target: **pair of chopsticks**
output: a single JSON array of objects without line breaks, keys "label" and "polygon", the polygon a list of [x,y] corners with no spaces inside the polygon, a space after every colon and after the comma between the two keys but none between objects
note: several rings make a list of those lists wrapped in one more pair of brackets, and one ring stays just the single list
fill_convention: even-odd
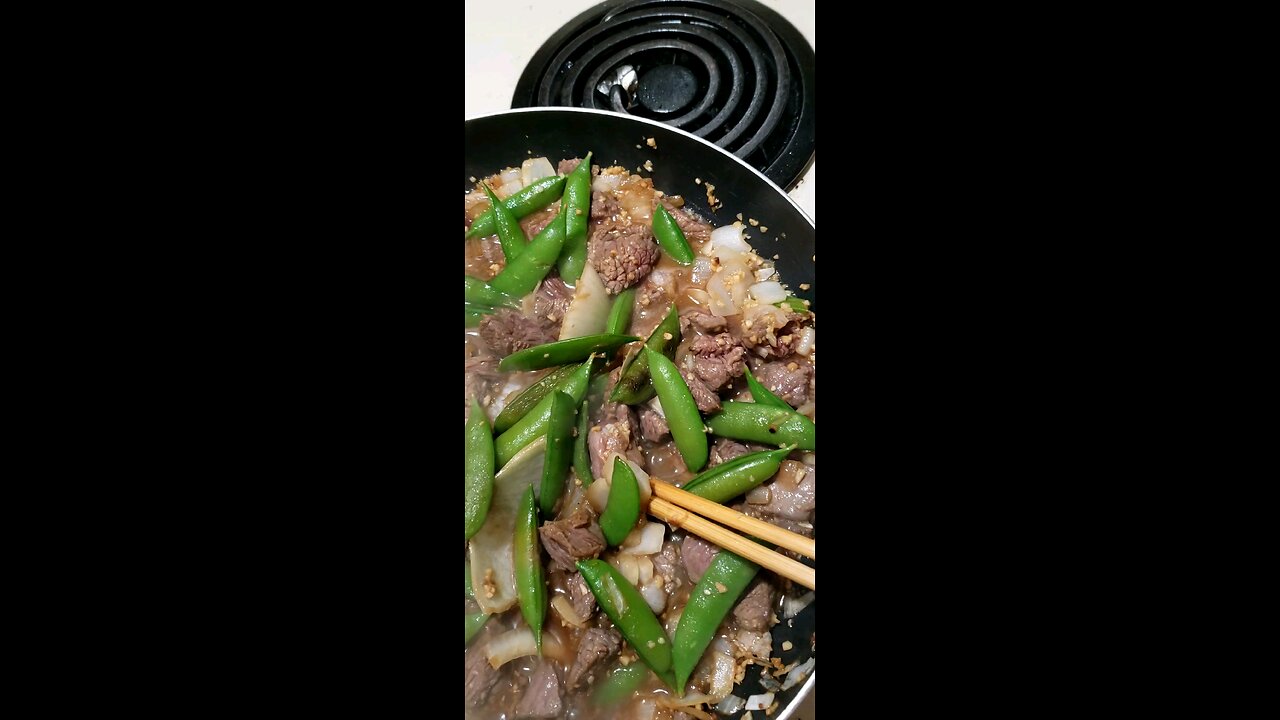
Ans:
[{"label": "pair of chopsticks", "polygon": [[753,536],[816,560],[816,544],[814,540],[776,526],[688,492],[651,476],[650,481],[653,493],[648,513],[675,526],[681,527],[723,548],[792,580],[812,590],[816,590],[816,569],[771,550],[693,513],[697,513]]}]

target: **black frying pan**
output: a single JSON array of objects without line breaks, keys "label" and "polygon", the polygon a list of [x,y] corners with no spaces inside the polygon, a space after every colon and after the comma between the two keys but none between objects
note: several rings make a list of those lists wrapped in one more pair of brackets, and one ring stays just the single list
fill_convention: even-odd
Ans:
[{"label": "black frying pan", "polygon": [[[542,107],[511,110],[465,121],[464,191],[474,188],[472,177],[482,178],[531,157],[547,157],[553,165],[562,159],[584,156],[587,151],[593,151],[593,164],[604,166],[617,164],[634,170],[650,160],[654,169],[639,173],[652,178],[656,189],[684,196],[687,205],[717,226],[732,223],[741,212],[744,220],[754,218],[769,229],[766,234],[748,225],[749,242],[762,257],[780,256],[775,262],[782,279],[796,295],[809,300],[816,312],[815,275],[816,229],[813,222],[785,192],[739,158],[689,133],[645,119],[603,111],[560,107]],[[815,629],[816,600],[795,617],[791,628],[784,619],[773,628],[774,655],[785,663],[802,662],[812,656],[810,638]],[[816,674],[807,681],[775,696],[783,710],[771,718],[788,720],[815,682]],[[734,694],[743,697],[764,692],[758,682],[759,668],[753,665]],[[706,188],[708,182],[715,186],[714,195],[722,204],[715,213],[709,209]],[[792,650],[781,650],[784,640],[792,642]],[[655,138],[656,149],[646,145],[646,138]],[[763,711],[755,711],[753,717],[764,717]]]}]

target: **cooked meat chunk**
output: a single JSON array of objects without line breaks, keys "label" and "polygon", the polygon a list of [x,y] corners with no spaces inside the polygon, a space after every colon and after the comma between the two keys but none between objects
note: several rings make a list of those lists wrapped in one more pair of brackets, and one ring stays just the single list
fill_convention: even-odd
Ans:
[{"label": "cooked meat chunk", "polygon": [[476,398],[483,407],[488,407],[503,384],[502,374],[497,370],[498,359],[489,355],[480,355],[471,357],[465,359],[464,370],[464,422],[469,418],[471,407],[471,398]]},{"label": "cooked meat chunk", "polygon": [[653,306],[661,308],[665,308],[671,303],[666,290],[663,286],[653,282],[652,278],[646,278],[637,289],[635,301],[638,306],[643,307],[649,307]]},{"label": "cooked meat chunk", "polygon": [[638,413],[641,435],[645,440],[655,443],[661,442],[670,435],[670,429],[664,417],[653,410],[648,408],[641,408]]},{"label": "cooked meat chunk", "polygon": [[571,605],[578,616],[585,620],[591,619],[596,607],[596,600],[585,580],[579,572],[573,572],[568,575],[565,583]]},{"label": "cooked meat chunk", "polygon": [[559,677],[551,661],[544,659],[539,659],[530,676],[528,685],[514,711],[514,718],[538,718],[543,719],[559,717],[562,711],[561,686]]},{"label": "cooked meat chunk", "polygon": [[771,635],[766,631],[757,631],[745,629],[740,629],[737,634],[732,637],[733,642],[737,645],[746,653],[761,659],[769,657],[771,653],[772,643]]},{"label": "cooked meat chunk", "polygon": [[613,629],[590,628],[582,635],[576,657],[566,679],[569,688],[577,688],[594,670],[619,652],[622,639],[619,633]]},{"label": "cooked meat chunk", "polygon": [[552,559],[552,568],[559,567],[567,571],[576,571],[576,560],[596,557],[607,546],[594,514],[587,507],[579,507],[568,518],[546,522],[538,530],[542,544]]},{"label": "cooked meat chunk", "polygon": [[535,212],[519,221],[520,226],[524,232],[526,238],[530,240],[547,227],[555,219],[559,212],[559,203],[557,202],[542,210]]},{"label": "cooked meat chunk", "polygon": [[486,657],[484,648],[478,645],[474,645],[465,650],[465,676],[464,695],[466,704],[471,707],[477,707],[484,703],[492,689],[499,679],[500,673],[491,666]]},{"label": "cooked meat chunk", "polygon": [[686,570],[691,581],[696,583],[701,577],[719,551],[718,547],[693,534],[688,534],[681,543],[681,554]]},{"label": "cooked meat chunk", "polygon": [[774,361],[765,363],[753,370],[753,374],[764,387],[794,407],[798,407],[808,401],[810,389],[809,385],[814,376],[814,369],[812,364],[806,361]]},{"label": "cooked meat chunk", "polygon": [[702,335],[693,340],[689,347],[693,371],[706,385],[709,390],[718,391],[726,385],[734,378],[743,376],[745,351],[740,342],[729,333],[721,333],[714,335]]},{"label": "cooked meat chunk", "polygon": [[614,295],[638,283],[648,274],[659,259],[659,250],[648,224],[636,223],[622,225],[613,221],[604,221],[593,233],[588,246],[588,260],[599,275],[609,294]]},{"label": "cooked meat chunk", "polygon": [[581,162],[581,158],[575,158],[569,159],[562,159],[557,166],[557,174],[563,175],[567,175],[577,169]]},{"label": "cooked meat chunk", "polygon": [[534,316],[540,320],[545,319],[559,327],[568,308],[573,298],[573,290],[568,287],[560,277],[555,276],[544,279],[539,285],[534,296]]},{"label": "cooked meat chunk", "polygon": [[[678,544],[668,537],[664,542],[661,552],[650,557],[653,564],[655,572],[673,583],[685,573],[681,568],[682,564],[679,559]],[[668,593],[672,592],[672,587],[668,587]]]},{"label": "cooked meat chunk", "polygon": [[734,607],[733,614],[739,628],[757,631],[765,631],[769,628],[770,615],[773,609],[774,595],[773,587],[768,582],[761,578],[756,578],[743,596]]},{"label": "cooked meat chunk", "polygon": [[502,357],[526,348],[555,341],[558,337],[558,326],[543,319],[529,318],[514,309],[501,308],[491,315],[485,316],[481,321],[479,327],[480,336],[494,353]]},{"label": "cooked meat chunk", "polygon": [[816,507],[816,480],[815,469],[793,460],[785,460],[774,478],[767,486],[769,493],[769,503],[758,507],[761,511],[775,517],[800,522],[809,522]]},{"label": "cooked meat chunk", "polygon": [[587,442],[592,471],[595,478],[605,475],[605,464],[612,453],[617,452],[643,465],[643,456],[638,449],[632,447],[632,442],[637,430],[638,422],[630,408],[625,405],[606,402],[602,409],[601,424],[589,428]]},{"label": "cooked meat chunk", "polygon": [[592,193],[591,216],[591,220],[611,220],[617,217],[620,210],[620,204],[612,192],[606,192],[596,191]]},{"label": "cooked meat chunk", "polygon": [[682,312],[680,318],[682,332],[688,336],[691,328],[697,328],[706,331],[718,331],[724,329],[727,324],[724,318],[715,315],[698,306],[686,309]]},{"label": "cooked meat chunk", "polygon": [[742,456],[751,452],[747,446],[726,438],[718,438],[713,444],[710,449],[709,460],[708,466],[712,467]]},{"label": "cooked meat chunk", "polygon": [[688,386],[698,408],[703,413],[715,412],[721,410],[721,403],[719,397],[697,376],[695,372],[682,366],[678,370]]},{"label": "cooked meat chunk", "polygon": [[[772,313],[759,315],[754,318],[750,328],[743,327],[740,339],[744,347],[759,357],[780,359],[792,355],[799,342],[799,332],[804,326],[809,315],[788,311],[782,311],[776,315]],[[786,321],[778,319],[782,316]]]},{"label": "cooked meat chunk", "polygon": [[[763,505],[756,505],[746,502],[741,502],[730,507],[733,509],[747,515],[758,518],[789,531],[808,537],[814,537],[814,529],[811,522],[796,521],[769,513]],[[780,551],[786,554],[791,551]]]}]

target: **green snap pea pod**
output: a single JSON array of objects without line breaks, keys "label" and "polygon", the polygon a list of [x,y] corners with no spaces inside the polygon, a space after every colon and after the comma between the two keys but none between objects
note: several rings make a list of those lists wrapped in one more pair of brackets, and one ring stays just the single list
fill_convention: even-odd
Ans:
[{"label": "green snap pea pod", "polygon": [[673,670],[678,687],[683,687],[712,640],[718,627],[759,570],[758,565],[722,549],[714,558],[690,593],[689,599],[676,628],[672,643]]},{"label": "green snap pea pod", "polygon": [[464,561],[465,594],[464,598],[474,598],[474,593],[471,577],[471,569],[469,561]]},{"label": "green snap pea pod", "polygon": [[643,665],[637,663],[626,666],[619,666],[608,675],[602,682],[597,684],[591,701],[598,707],[607,707],[615,705],[628,698],[640,687],[650,671]]},{"label": "green snap pea pod", "polygon": [[[750,490],[776,474],[782,462],[793,448],[789,446],[778,450],[751,454],[734,460],[746,460],[735,467],[708,477],[700,476],[683,488],[689,492],[717,503],[723,503]],[[726,463],[713,469],[718,470],[730,463]]]},{"label": "green snap pea pod", "polygon": [[487,417],[477,400],[473,396],[471,411],[465,427],[464,484],[464,516],[465,538],[470,539],[479,531],[485,521],[493,494],[495,462],[495,447]]},{"label": "green snap pea pod", "polygon": [[[542,179],[502,200],[502,204],[518,219],[540,210],[561,197],[566,178],[559,176]],[[473,223],[464,236],[468,238],[491,235],[497,231],[493,210],[489,209],[480,215]]]},{"label": "green snap pea pod", "polygon": [[501,371],[526,370],[534,370],[567,363],[582,361],[601,351],[609,356],[621,346],[640,339],[635,336],[605,333],[567,339],[531,347],[511,354],[502,359],[498,366]]},{"label": "green snap pea pod", "polygon": [[[770,451],[760,451],[747,454],[722,463],[701,473],[681,487],[688,491],[692,487],[730,473],[736,473],[741,469],[753,463],[760,461],[769,455],[780,453],[779,449]],[[782,454],[778,463],[787,455]],[[788,446],[787,450],[793,449]]]},{"label": "green snap pea pod", "polygon": [[600,517],[599,525],[609,546],[619,546],[634,527],[640,515],[640,498],[637,480],[629,464],[620,457],[615,456],[611,483],[605,509]]},{"label": "green snap pea pod", "polygon": [[648,358],[651,381],[655,389],[674,441],[688,469],[693,472],[698,472],[704,467],[708,459],[708,444],[703,421],[692,394],[673,361],[646,346],[644,352]]},{"label": "green snap pea pod", "polygon": [[748,387],[752,395],[754,402],[765,405],[791,410],[794,408],[763,386],[753,375],[747,366],[745,371]]},{"label": "green snap pea pod", "polygon": [[573,453],[573,441],[572,434],[574,427],[577,402],[567,394],[556,390],[552,396],[552,405],[546,433],[547,443],[539,496],[540,505],[543,515],[550,516],[555,512],[556,503],[563,494],[566,477]]},{"label": "green snap pea pod", "polygon": [[465,644],[469,644],[474,637],[484,626],[491,616],[486,613],[477,613],[465,616]]},{"label": "green snap pea pod", "polygon": [[[654,397],[655,391],[650,381],[649,364],[641,348],[636,348],[629,352],[623,363],[621,375],[609,398],[611,402],[633,405],[642,403]],[[646,341],[645,346],[660,352],[669,358],[673,358],[675,351],[681,340],[678,311],[673,304],[663,320],[654,330]]]},{"label": "green snap pea pod", "polygon": [[595,480],[591,470],[589,452],[587,442],[587,434],[589,430],[589,400],[584,399],[578,414],[577,433],[574,444],[574,452],[573,465],[576,475],[584,487],[588,487]]},{"label": "green snap pea pod", "polygon": [[505,257],[508,262],[514,259],[523,251],[527,244],[525,234],[517,219],[505,205],[499,201],[488,185],[482,182],[482,186],[490,201],[500,243]]},{"label": "green snap pea pod", "polygon": [[517,300],[494,289],[487,283],[475,277],[464,275],[464,301],[468,304],[491,307],[506,306],[515,307],[519,304]]},{"label": "green snap pea pod", "polygon": [[606,326],[606,332],[614,334],[625,334],[629,326],[633,308],[635,292],[635,287],[624,290],[617,295],[611,307]]},{"label": "green snap pea pod", "polygon": [[567,176],[562,206],[566,221],[566,238],[558,263],[560,276],[567,283],[574,284],[580,276],[587,261],[587,229],[590,218],[590,207],[592,195],[591,184],[591,152],[588,152],[576,168]]},{"label": "green snap pea pod", "polygon": [[[494,445],[495,456],[498,467],[505,465],[520,450],[546,433],[552,410],[553,395],[547,395],[508,429],[496,438]],[[576,367],[575,372],[556,389],[570,396],[573,400],[575,406],[584,399],[590,380],[592,363],[588,361]]]},{"label": "green snap pea pod", "polygon": [[538,233],[518,256],[508,260],[507,264],[490,282],[491,287],[500,292],[516,298],[521,298],[533,291],[550,270],[556,261],[564,242],[564,214],[560,212],[542,231]]},{"label": "green snap pea pod", "polygon": [[541,634],[545,615],[547,590],[542,575],[541,550],[537,532],[538,518],[533,489],[530,484],[521,500],[516,515],[513,555],[517,595],[522,615],[533,632],[537,649],[541,654]]},{"label": "green snap pea pod", "polygon": [[495,419],[493,427],[495,433],[502,434],[535,407],[538,403],[562,385],[581,366],[569,364],[555,370],[541,378],[504,405],[503,409]]},{"label": "green snap pea pod", "polygon": [[662,204],[658,203],[653,214],[652,223],[652,230],[657,241],[661,248],[679,264],[687,266],[695,262],[694,253],[678,224]]},{"label": "green snap pea pod", "polygon": [[465,327],[476,327],[485,316],[496,312],[493,308],[487,306],[464,303]]},{"label": "green snap pea pod", "polygon": [[775,445],[795,444],[801,450],[815,450],[816,429],[814,422],[792,410],[754,403],[725,401],[720,412],[707,418],[706,424],[715,435],[731,439]]},{"label": "green snap pea pod", "polygon": [[803,299],[793,296],[788,296],[785,300],[775,304],[775,306],[780,307],[787,306],[794,311],[800,313],[806,313],[810,312],[808,307],[804,303]]},{"label": "green snap pea pod", "polygon": [[674,678],[671,671],[672,660],[671,647],[662,626],[639,592],[615,569],[604,560],[589,559],[576,562],[578,569],[602,609],[647,666],[661,679],[671,687],[675,687]]}]

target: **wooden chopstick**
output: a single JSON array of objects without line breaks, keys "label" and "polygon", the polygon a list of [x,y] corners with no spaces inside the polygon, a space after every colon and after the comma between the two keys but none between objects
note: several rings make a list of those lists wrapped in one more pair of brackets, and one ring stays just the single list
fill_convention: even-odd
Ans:
[{"label": "wooden chopstick", "polygon": [[676,505],[687,509],[720,523],[816,560],[816,545],[815,540],[773,525],[765,521],[744,514],[720,504],[716,503],[655,478],[651,477],[650,482],[655,495]]},{"label": "wooden chopstick", "polygon": [[683,528],[723,548],[792,580],[812,590],[816,590],[816,573],[815,569],[773,551],[757,543],[742,537],[727,529],[656,496],[651,499],[649,513],[675,526]]}]

